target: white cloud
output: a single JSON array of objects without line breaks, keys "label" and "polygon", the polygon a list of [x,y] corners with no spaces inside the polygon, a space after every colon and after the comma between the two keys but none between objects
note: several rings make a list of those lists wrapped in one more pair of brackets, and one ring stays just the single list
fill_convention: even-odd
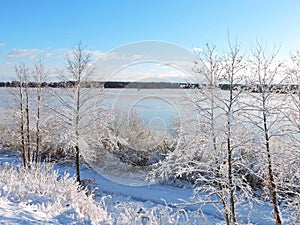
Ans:
[{"label": "white cloud", "polygon": [[4,44],[6,43],[0,42],[0,43],[0,48],[6,45]]},{"label": "white cloud", "polygon": [[43,50],[35,49],[14,49],[10,51],[9,51],[7,55],[9,59],[10,58],[20,58],[28,56],[32,58],[34,58],[36,54],[43,52],[41,51]]},{"label": "white cloud", "polygon": [[203,52],[203,49],[199,47],[194,48],[192,49],[194,53],[195,52]]},{"label": "white cloud", "polygon": [[126,61],[127,63],[137,61],[143,59],[147,59],[147,56],[145,56],[141,54],[128,54],[117,52],[111,52],[105,53],[98,51],[99,52],[97,55],[97,51],[92,51],[92,53],[96,53],[96,56],[100,56],[98,57],[100,60],[107,61],[111,60],[113,61],[117,60],[121,62],[122,60],[122,62]]}]

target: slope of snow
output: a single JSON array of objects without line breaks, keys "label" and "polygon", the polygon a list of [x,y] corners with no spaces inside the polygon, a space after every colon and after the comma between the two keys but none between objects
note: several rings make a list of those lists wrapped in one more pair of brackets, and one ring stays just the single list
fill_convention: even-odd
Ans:
[{"label": "slope of snow", "polygon": [[[143,186],[127,185],[119,184],[105,178],[94,171],[87,167],[82,167],[82,177],[93,179],[96,183],[99,188],[100,192],[103,192],[107,194],[114,194],[120,196],[125,196],[129,197],[133,200],[143,202],[147,202],[149,201],[153,203],[163,205],[167,205],[173,208],[177,207],[181,207],[186,209],[190,211],[196,211],[201,207],[202,212],[211,218],[213,218],[216,220],[223,220],[221,213],[217,211],[215,207],[211,204],[199,205],[185,205],[184,202],[187,201],[191,201],[191,196],[193,196],[193,191],[190,189],[185,189],[166,185],[158,184],[147,185]],[[253,203],[253,212],[250,216],[251,223],[255,224],[270,225],[274,224],[272,221],[272,208],[267,202],[263,205]],[[241,205],[237,208],[240,213],[239,218],[240,222],[244,222],[246,224],[248,221],[248,214],[250,210],[250,206],[246,205]],[[64,171],[66,169],[60,168]],[[73,172],[69,170],[70,174]],[[115,176],[114,179],[118,179]],[[130,180],[128,183],[132,182]]]},{"label": "slope of snow", "polygon": [[[92,179],[96,188],[95,193],[95,198],[98,203],[94,205],[90,200],[84,200],[89,202],[90,206],[79,201],[85,208],[86,212],[98,210],[103,215],[103,224],[225,224],[221,215],[212,204],[198,205],[184,205],[184,201],[191,201],[190,197],[194,194],[191,189],[184,189],[165,185],[157,184],[138,186],[120,184],[105,178],[87,166],[82,165],[82,179]],[[65,206],[64,209],[62,204],[54,204],[59,196],[57,194],[51,198],[41,195],[37,196],[32,194],[27,196],[25,200],[21,201],[17,201],[11,198],[12,195],[6,194],[2,185],[0,195],[0,224],[83,224],[98,220],[93,220],[90,215],[80,213],[79,206],[75,204],[71,207]],[[272,209],[266,202],[263,206],[253,202],[252,213],[250,217],[251,223],[265,225],[272,224]],[[10,164],[19,165],[18,154],[3,151],[0,155],[0,166],[4,166]],[[73,175],[75,174],[74,166],[68,163],[64,163],[53,166],[59,171],[59,177],[64,177],[66,173]],[[246,205],[242,205],[237,209],[240,213],[239,220],[241,224],[249,224],[247,216],[250,210],[250,206]],[[51,202],[50,206],[46,206],[45,202]],[[14,190],[13,195],[21,190]],[[128,183],[133,181],[129,179]],[[70,181],[68,185],[72,186]],[[80,198],[85,199],[82,195]],[[202,211],[198,211],[200,207]]]},{"label": "slope of snow", "polygon": [[[60,174],[52,170],[44,169],[37,170],[33,168],[29,170],[23,170],[20,163],[17,159],[18,155],[7,152],[0,154],[0,224],[200,224],[211,224],[212,220],[214,225],[220,222],[218,219],[212,218],[208,220],[199,213],[186,213],[164,205],[157,205],[155,202],[149,201],[142,202],[135,200],[129,196],[125,196],[123,192],[117,191],[124,186],[116,186],[111,182],[107,181],[106,191],[110,193],[112,197],[108,196],[106,192],[98,191],[96,197],[98,203],[93,200],[91,195],[87,195],[82,191],[78,191],[78,187],[73,177],[68,178],[67,171],[73,174],[74,170],[70,164],[65,164],[56,166],[60,169]],[[95,177],[98,183],[106,179],[89,170],[83,168],[83,174],[90,178]]]}]

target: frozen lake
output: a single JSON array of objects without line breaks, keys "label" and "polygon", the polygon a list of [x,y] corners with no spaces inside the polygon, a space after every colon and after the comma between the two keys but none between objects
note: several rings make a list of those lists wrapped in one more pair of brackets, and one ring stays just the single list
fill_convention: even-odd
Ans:
[{"label": "frozen lake", "polygon": [[[116,113],[119,113],[123,116],[130,116],[133,112],[137,112],[149,126],[155,127],[162,126],[169,129],[174,121],[180,119],[188,113],[190,114],[191,104],[187,101],[186,92],[188,90],[176,89],[144,89],[140,90],[136,89],[105,89],[102,97],[104,105],[109,109]],[[17,106],[17,103],[11,93],[12,88],[0,88],[0,106],[2,113],[6,114],[5,111],[11,107]],[[52,105],[58,100],[54,97],[47,97],[47,99]],[[63,93],[63,89],[58,90]],[[52,90],[57,91],[57,88]],[[33,94],[35,94],[32,89]]]},{"label": "frozen lake", "polygon": [[182,90],[178,89],[145,89],[141,90],[133,89],[105,89],[105,105],[112,109],[115,112],[121,112],[125,116],[130,116],[131,113],[136,112],[142,117],[149,126],[157,126],[162,125],[168,128],[170,128],[175,120],[180,120],[184,116],[185,116],[191,105],[189,105],[185,98],[185,94]]},{"label": "frozen lake", "polygon": [[[105,106],[113,112],[129,118],[133,112],[137,112],[144,120],[149,127],[157,129],[171,130],[174,121],[184,121],[187,117],[197,119],[195,112],[196,108],[192,104],[190,96],[194,94],[196,90],[190,89],[114,89],[104,89],[104,94],[100,96]],[[0,88],[0,104],[1,114],[0,123],[8,123],[4,121],[11,121],[8,110],[11,106],[16,108],[18,103],[10,92],[11,92],[12,88]],[[278,94],[276,101],[282,102],[284,105],[288,104],[288,95]],[[56,97],[47,94],[46,100],[49,102],[47,103],[55,106],[57,101]],[[52,91],[58,92],[63,96],[69,89],[52,89]],[[241,98],[245,101],[250,102],[252,101],[246,93],[242,93]],[[219,94],[224,97],[229,93],[226,91],[220,91]],[[33,95],[35,94],[34,89],[30,89]],[[16,93],[17,89],[14,90]]]}]

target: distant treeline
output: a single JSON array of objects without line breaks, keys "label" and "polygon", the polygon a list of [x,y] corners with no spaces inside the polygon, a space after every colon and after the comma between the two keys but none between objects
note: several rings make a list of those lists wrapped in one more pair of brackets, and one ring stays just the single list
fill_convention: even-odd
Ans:
[{"label": "distant treeline", "polygon": [[[98,88],[102,87],[107,88],[124,88],[145,89],[187,89],[206,88],[205,84],[182,83],[160,82],[126,82],[110,81],[104,82],[93,81],[89,82],[84,82],[80,85],[84,88]],[[291,91],[294,92],[298,90],[298,85],[276,84],[265,87],[270,91],[278,93],[286,93]],[[44,82],[40,85],[43,87],[60,88],[71,88],[76,85],[76,81],[64,81],[60,82]],[[252,92],[256,92],[260,93],[263,87],[256,85],[249,85],[235,84],[233,88],[237,90],[241,89]],[[0,82],[0,87],[20,87],[20,81],[12,81],[10,82]],[[229,90],[231,85],[227,84],[218,84],[219,88],[222,90]],[[40,86],[37,82],[28,82],[27,85],[28,87],[33,88]]]},{"label": "distant treeline", "polygon": [[[166,88],[170,89],[185,88],[197,88],[200,86],[197,84],[178,83],[164,82],[124,82],[112,81],[102,82],[94,81],[90,81],[88,82],[83,82],[82,81],[81,86],[85,88],[93,87],[116,88],[124,88],[147,89],[162,89]],[[42,87],[63,88],[71,88],[75,86],[76,85],[76,81],[63,81],[61,82],[45,82],[41,83]],[[17,81],[12,81],[10,82],[0,82],[0,87],[19,87],[21,82]],[[39,84],[36,82],[28,82],[27,86],[33,88],[38,86]]]}]

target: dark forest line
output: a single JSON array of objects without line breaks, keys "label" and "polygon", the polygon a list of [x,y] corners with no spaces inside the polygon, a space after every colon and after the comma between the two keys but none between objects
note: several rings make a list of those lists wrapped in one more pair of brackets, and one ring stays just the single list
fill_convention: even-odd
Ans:
[{"label": "dark forest line", "polygon": [[[89,82],[84,82],[80,85],[84,88],[121,88],[144,89],[187,89],[204,88],[208,88],[206,84],[186,83],[182,83],[160,82],[132,82],[110,81],[105,82],[97,81],[91,81]],[[267,87],[269,91],[280,93],[295,92],[298,90],[298,85],[279,84],[275,84]],[[42,87],[61,88],[70,88],[75,87],[76,83],[75,81],[62,81],[60,82],[43,82],[41,85]],[[254,85],[235,84],[234,87],[236,90],[241,89],[248,91],[260,93],[262,87]],[[20,87],[20,81],[12,81],[10,82],[0,82],[0,87]],[[30,88],[34,88],[39,86],[38,82],[30,82],[22,85]],[[230,90],[230,84],[219,84],[218,87],[222,90]]]}]

